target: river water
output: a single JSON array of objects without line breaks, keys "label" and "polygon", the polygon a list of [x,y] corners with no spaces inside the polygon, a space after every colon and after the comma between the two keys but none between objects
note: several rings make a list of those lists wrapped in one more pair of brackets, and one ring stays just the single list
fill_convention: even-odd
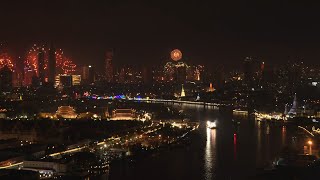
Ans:
[{"label": "river water", "polygon": [[[257,122],[243,118],[239,118],[232,115],[232,113],[222,113],[215,109],[209,107],[205,110],[202,106],[196,105],[176,105],[176,108],[181,108],[186,113],[191,115],[191,121],[195,121],[200,122],[199,133],[190,137],[191,144],[182,148],[172,148],[146,157],[134,162],[130,162],[126,160],[118,161],[111,164],[109,180],[125,180],[129,179],[146,180],[201,180],[224,179],[228,180],[239,179],[247,179],[255,175],[259,170],[272,162],[279,154],[285,145],[296,143],[290,129],[282,124]],[[206,128],[206,120],[213,120],[217,121],[218,129],[213,130]],[[239,121],[241,125],[235,126],[231,119]]]}]

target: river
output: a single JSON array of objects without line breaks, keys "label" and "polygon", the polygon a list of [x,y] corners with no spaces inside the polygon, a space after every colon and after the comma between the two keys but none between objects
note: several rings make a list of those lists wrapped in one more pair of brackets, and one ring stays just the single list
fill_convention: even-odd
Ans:
[{"label": "river", "polygon": [[[182,109],[191,116],[191,121],[195,121],[200,122],[199,132],[195,135],[190,136],[191,144],[182,148],[171,148],[132,162],[125,160],[118,161],[111,164],[109,180],[125,180],[129,179],[146,180],[201,180],[224,179],[228,180],[239,179],[247,179],[255,175],[258,170],[271,163],[279,154],[285,145],[296,143],[291,130],[287,127],[277,123],[265,123],[253,121],[246,118],[241,118],[235,117],[230,113],[222,113],[211,107],[204,109],[203,106],[195,105],[176,105],[176,108]],[[206,128],[206,120],[217,120],[218,128],[213,130]],[[235,126],[231,119],[239,121],[239,125]]]}]

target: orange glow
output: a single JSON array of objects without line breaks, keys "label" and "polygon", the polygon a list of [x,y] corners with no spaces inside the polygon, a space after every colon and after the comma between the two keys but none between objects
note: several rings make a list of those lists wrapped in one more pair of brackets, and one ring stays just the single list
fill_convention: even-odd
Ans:
[{"label": "orange glow", "polygon": [[178,49],[173,49],[175,50],[171,51],[171,59],[175,61],[180,61],[178,60],[182,59],[182,52]]},{"label": "orange glow", "polygon": [[14,66],[13,64],[13,60],[11,56],[7,55],[9,54],[5,52],[1,52],[3,53],[0,53],[0,69],[1,69],[6,66],[12,71]]},{"label": "orange glow", "polygon": [[[26,60],[25,61],[25,67],[27,67],[36,72],[37,74],[38,70],[38,53],[41,48],[44,51],[45,55],[45,62],[44,69],[47,69],[48,65],[48,56],[49,48],[45,46],[39,46],[35,44],[34,44],[30,50],[28,51]],[[55,52],[56,63],[56,67],[61,70],[66,74],[69,74],[75,71],[76,66],[70,59],[66,57],[62,49],[57,49]]]}]

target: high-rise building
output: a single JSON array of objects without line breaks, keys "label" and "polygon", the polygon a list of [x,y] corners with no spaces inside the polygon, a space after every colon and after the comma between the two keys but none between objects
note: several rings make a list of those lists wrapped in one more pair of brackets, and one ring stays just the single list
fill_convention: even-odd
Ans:
[{"label": "high-rise building", "polygon": [[253,88],[255,83],[255,80],[257,80],[257,74],[260,70],[259,64],[257,60],[254,60],[254,59],[250,57],[246,57],[244,61],[244,81],[249,88]]},{"label": "high-rise building", "polygon": [[24,81],[23,85],[26,86],[30,86],[32,83],[32,77],[35,76],[35,72],[30,68],[26,67],[24,69]]},{"label": "high-rise building", "polygon": [[72,75],[72,86],[77,86],[81,84],[81,75]]},{"label": "high-rise building", "polygon": [[119,78],[118,82],[121,83],[125,83],[125,82],[126,78],[125,80],[126,76],[126,72],[125,68],[121,68],[119,75]]},{"label": "high-rise building", "polygon": [[176,83],[185,83],[187,74],[186,73],[186,67],[184,66],[177,66],[175,70],[175,79]]},{"label": "high-rise building", "polygon": [[186,96],[185,93],[184,87],[182,83],[181,88],[180,98],[181,97],[185,97]]},{"label": "high-rise building", "polygon": [[91,84],[95,82],[96,78],[95,70],[93,66],[89,65],[88,67],[89,69],[88,73],[89,72],[88,76],[89,74],[88,78],[89,77],[88,81],[90,85]]},{"label": "high-rise building", "polygon": [[81,81],[81,76],[79,75],[70,75],[64,74],[60,74],[55,77],[55,87],[61,88],[74,86],[79,85],[80,85]]},{"label": "high-rise building", "polygon": [[149,68],[145,66],[144,68],[143,66],[142,72],[142,76],[144,84],[150,84],[152,81],[152,73],[150,68],[149,70]]},{"label": "high-rise building", "polygon": [[216,68],[213,72],[214,86],[218,89],[220,89],[224,87],[225,79],[224,70],[224,66],[220,64],[221,65],[216,66]]},{"label": "high-rise building", "polygon": [[54,83],[56,72],[56,56],[55,47],[54,49],[53,44],[51,44],[51,46],[49,50],[48,65],[48,71],[49,69],[48,78],[48,82],[53,85]]},{"label": "high-rise building", "polygon": [[113,49],[108,49],[106,53],[105,66],[106,64],[106,81],[109,82],[113,82],[113,64],[112,64],[114,52]]},{"label": "high-rise building", "polygon": [[38,76],[40,85],[42,85],[44,83],[45,77],[45,73],[44,69],[45,63],[45,57],[44,50],[40,50],[38,53]]},{"label": "high-rise building", "polygon": [[96,79],[95,74],[94,67],[90,65],[88,66],[83,66],[82,69],[81,75],[82,79],[82,83],[85,84],[93,84],[91,83],[95,82],[95,77]]},{"label": "high-rise building", "polygon": [[12,72],[8,66],[4,66],[4,67],[0,69],[0,91],[10,91],[12,87]]},{"label": "high-rise building", "polygon": [[89,78],[89,66],[83,66],[82,68],[81,75],[84,82],[87,82]]},{"label": "high-rise building", "polygon": [[13,83],[13,87],[20,87],[22,86],[23,76],[22,78],[22,73],[16,70],[13,70],[13,79],[12,77],[13,81],[12,79]]},{"label": "high-rise building", "polygon": [[71,87],[72,85],[72,76],[70,75],[60,75],[60,85],[63,87]]}]

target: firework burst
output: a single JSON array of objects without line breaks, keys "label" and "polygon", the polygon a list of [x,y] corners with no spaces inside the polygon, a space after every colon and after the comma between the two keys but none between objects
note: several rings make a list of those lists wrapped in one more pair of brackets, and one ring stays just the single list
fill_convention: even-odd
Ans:
[{"label": "firework burst", "polygon": [[[35,43],[30,50],[28,52],[27,57],[25,63],[25,67],[27,67],[31,69],[37,73],[38,71],[38,54],[40,50],[44,51],[45,55],[45,63],[44,67],[45,71],[48,67],[48,66],[49,48],[44,46],[37,46]],[[62,49],[58,49],[55,51],[56,61],[56,66],[59,73],[59,70],[65,73],[65,74],[69,74],[75,71],[76,66],[70,59],[66,57]]]},{"label": "firework burst", "polygon": [[6,66],[11,70],[13,70],[14,65],[13,62],[12,58],[7,54],[9,53],[0,53],[0,69],[1,69]]}]

